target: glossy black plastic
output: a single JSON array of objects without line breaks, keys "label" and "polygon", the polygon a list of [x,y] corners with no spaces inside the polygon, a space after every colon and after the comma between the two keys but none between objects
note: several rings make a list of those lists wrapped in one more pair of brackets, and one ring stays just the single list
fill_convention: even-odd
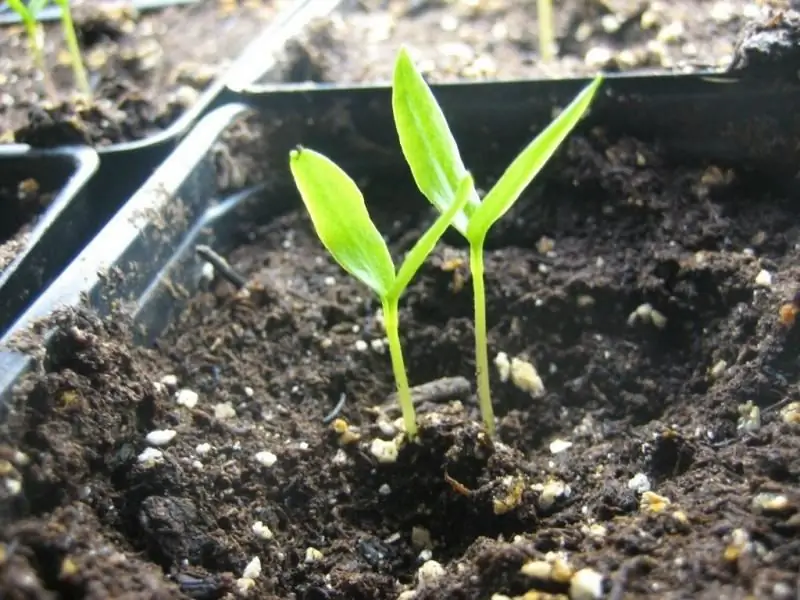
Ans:
[{"label": "glossy black plastic", "polygon": [[22,227],[32,226],[15,258],[0,271],[0,333],[4,332],[22,313],[36,296],[63,270],[82,248],[88,238],[85,224],[92,209],[89,203],[86,184],[98,168],[98,156],[93,150],[80,147],[49,150],[35,150],[23,145],[0,146],[0,185],[13,189],[25,180],[33,180],[40,191],[55,194],[47,208],[38,214],[36,210],[20,211],[18,206],[0,203],[0,220],[4,238],[13,236]]},{"label": "glossy black plastic", "polygon": [[[174,317],[183,305],[174,288],[192,294],[201,285],[202,261],[195,253],[196,244],[207,244],[224,255],[233,248],[241,225],[267,221],[288,207],[300,205],[288,168],[288,151],[299,143],[328,154],[359,181],[378,181],[374,188],[407,186],[410,201],[425,202],[415,193],[394,132],[389,87],[279,86],[246,92],[247,106],[233,103],[208,115],[136,194],[0,342],[0,395],[6,396],[30,360],[11,349],[20,332],[58,307],[77,305],[83,296],[100,314],[108,314],[112,306],[123,306],[135,317],[143,344],[152,341]],[[579,129],[602,127],[612,133],[625,134],[658,143],[665,153],[683,161],[765,170],[771,176],[792,179],[799,163],[800,116],[795,109],[800,101],[800,81],[761,82],[757,87],[728,76],[694,75],[649,77],[619,76],[608,78]],[[478,184],[494,179],[516,154],[589,80],[579,79],[544,82],[470,83],[432,86]],[[253,135],[247,144],[224,135],[228,126]],[[114,280],[100,276],[114,267]]]}]

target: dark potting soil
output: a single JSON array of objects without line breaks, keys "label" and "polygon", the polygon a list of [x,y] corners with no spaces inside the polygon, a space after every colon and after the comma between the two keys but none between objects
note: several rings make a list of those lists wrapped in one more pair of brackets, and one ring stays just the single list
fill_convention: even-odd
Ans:
[{"label": "dark potting soil", "polygon": [[[242,222],[242,244],[227,258],[250,282],[244,294],[222,280],[191,298],[185,311],[152,348],[131,342],[135,329],[121,316],[103,322],[81,311],[56,317],[57,334],[37,373],[26,377],[4,427],[0,585],[2,598],[217,598],[246,589],[252,598],[349,599],[410,599],[567,598],[574,569],[600,572],[607,598],[795,598],[800,564],[800,408],[794,402],[798,387],[797,330],[780,307],[796,290],[800,252],[797,202],[780,181],[704,165],[670,164],[655,147],[597,136],[572,139],[517,206],[499,222],[486,253],[490,351],[535,364],[547,391],[537,398],[491,371],[500,438],[494,445],[483,434],[472,395],[420,403],[421,444],[402,446],[395,463],[378,462],[371,444],[396,432],[392,374],[375,301],[365,289],[342,274],[320,247],[303,212],[292,212],[263,227]],[[427,262],[402,301],[402,337],[412,385],[458,376],[473,382],[472,294],[462,246],[451,235]],[[399,257],[432,216],[422,199],[395,185],[366,189],[373,214]],[[342,437],[322,421],[345,394],[340,416],[351,428]],[[160,429],[176,432],[166,445],[148,450],[147,436]],[[409,214],[409,197],[421,210]]]},{"label": "dark potting soil", "polygon": [[31,178],[21,179],[13,178],[0,181],[0,226],[0,274],[11,263],[25,246],[27,238],[37,219],[47,208],[59,190],[43,189],[38,180]]},{"label": "dark potting soil", "polygon": [[742,0],[567,0],[555,2],[555,22],[558,50],[555,60],[542,63],[538,43],[537,6],[533,0],[419,0],[367,0],[359,3],[359,8],[333,14],[331,18],[322,20],[289,46],[284,72],[292,80],[369,81],[390,79],[398,45],[407,44],[430,80],[542,77],[592,75],[599,70],[678,71],[727,68],[731,62],[739,32],[746,22],[770,10],[769,2]]},{"label": "dark potting soil", "polygon": [[59,23],[46,26],[46,59],[60,97],[56,102],[46,97],[39,74],[28,50],[27,40],[21,26],[8,26],[0,30],[0,71],[5,99],[0,108],[0,133],[3,139],[45,147],[84,142],[98,147],[142,139],[170,127],[259,32],[288,0],[249,0],[245,2],[204,0],[196,3],[137,15],[127,8],[87,2],[74,8],[74,16],[94,96],[93,103],[75,99],[76,88]]}]

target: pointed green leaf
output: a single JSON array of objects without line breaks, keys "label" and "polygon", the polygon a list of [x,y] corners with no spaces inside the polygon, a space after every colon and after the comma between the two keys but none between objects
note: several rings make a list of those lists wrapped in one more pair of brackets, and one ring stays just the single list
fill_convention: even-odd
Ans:
[{"label": "pointed green leaf", "polygon": [[471,217],[467,234],[470,241],[482,240],[492,225],[507,212],[577,124],[589,106],[602,81],[602,77],[598,76],[592,83],[585,87],[557,118],[528,145],[516,158],[485,197],[480,205]]},{"label": "pointed green leaf", "polygon": [[366,208],[363,196],[355,182],[335,163],[320,153],[304,148],[300,148],[290,153],[290,167],[297,187],[319,238],[324,246],[342,268],[383,298],[394,285],[395,273],[393,262],[387,246],[380,233],[373,223]]},{"label": "pointed green leaf", "polygon": [[421,237],[407,254],[399,270],[392,293],[398,296],[403,292],[447,229],[458,212],[462,210],[471,195],[474,186],[472,177],[468,172],[458,186],[454,201],[436,220],[431,226]]},{"label": "pointed green leaf", "polygon": [[[402,150],[419,190],[440,212],[445,212],[454,200],[460,183],[467,173],[454,138],[443,114],[432,92],[405,49],[399,51],[394,71],[392,89],[392,106],[395,123]],[[473,190],[463,211],[458,212],[452,224],[461,234],[466,235],[468,216],[479,202],[477,192]]]}]

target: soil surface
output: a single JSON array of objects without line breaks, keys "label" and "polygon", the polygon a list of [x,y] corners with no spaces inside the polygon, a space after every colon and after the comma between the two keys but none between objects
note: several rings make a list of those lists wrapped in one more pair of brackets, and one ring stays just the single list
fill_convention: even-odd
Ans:
[{"label": "soil surface", "polygon": [[3,85],[3,101],[0,105],[0,131],[3,141],[15,141],[45,147],[74,143],[85,143],[98,146],[143,139],[166,128],[196,102],[200,94],[268,23],[279,9],[288,4],[288,0],[248,0],[243,2],[209,0],[138,14],[126,4],[86,2],[72,8],[93,93],[92,103],[75,97],[77,91],[59,23],[49,24],[45,27],[46,60],[58,97],[48,97],[29,51],[24,30],[20,25],[4,26],[0,32],[0,75]]},{"label": "soil surface", "polygon": [[36,179],[30,178],[21,179],[12,177],[8,178],[9,173],[6,173],[5,181],[0,181],[0,205],[3,209],[0,213],[0,274],[13,261],[26,244],[26,240],[34,226],[37,219],[50,205],[59,190],[44,189]]},{"label": "soil surface", "polygon": [[782,3],[756,0],[567,0],[554,2],[557,53],[552,61],[541,61],[536,1],[525,0],[363,0],[357,8],[334,14],[331,18],[318,22],[305,36],[291,45],[284,72],[292,80],[367,81],[390,79],[397,49],[401,44],[407,45],[422,69],[431,80],[544,77],[591,75],[599,71],[663,71],[684,72],[729,67],[741,26]]},{"label": "soil surface", "polygon": [[[420,443],[401,445],[395,462],[378,461],[398,431],[392,373],[375,300],[326,256],[303,213],[292,212],[264,226],[242,223],[241,245],[226,258],[249,281],[245,292],[218,278],[191,298],[187,309],[151,348],[133,344],[134,328],[121,316],[103,322],[85,312],[61,314],[53,342],[18,391],[2,433],[0,596],[11,599],[214,598],[247,593],[254,598],[417,600],[533,598],[797,598],[800,567],[800,430],[798,328],[793,326],[800,246],[799,207],[782,182],[706,165],[671,164],[654,146],[595,134],[572,138],[515,208],[498,223],[485,254],[491,357],[506,352],[515,373],[536,368],[545,390],[531,395],[519,376],[503,381],[501,367],[491,372],[500,436],[492,443],[481,427],[474,397],[461,380],[446,381],[449,391],[419,401]],[[419,273],[402,302],[402,337],[412,386],[455,376],[474,381],[471,286],[462,243],[449,235]],[[433,217],[421,199],[411,211],[405,189],[365,189],[375,219],[398,257]],[[330,413],[344,397],[336,422]]]}]

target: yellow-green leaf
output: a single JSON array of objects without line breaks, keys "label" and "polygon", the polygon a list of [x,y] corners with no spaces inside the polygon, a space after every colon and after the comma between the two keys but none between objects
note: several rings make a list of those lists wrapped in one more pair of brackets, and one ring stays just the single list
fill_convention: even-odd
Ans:
[{"label": "yellow-green leaf", "polygon": [[466,237],[472,242],[482,240],[492,225],[507,212],[577,124],[590,105],[593,98],[602,81],[602,77],[598,76],[594,81],[584,88],[551,124],[534,139],[515,159],[484,198],[481,204],[471,217]]},{"label": "yellow-green leaf", "polygon": [[388,247],[370,217],[361,192],[355,182],[335,163],[320,153],[303,147],[290,152],[290,167],[296,184],[320,241],[342,268],[382,297],[386,296],[392,288],[395,278],[395,270]]},{"label": "yellow-green leaf", "polygon": [[[455,200],[458,187],[467,173],[454,138],[445,117],[432,92],[405,49],[401,49],[396,60],[392,86],[392,106],[395,123],[402,150],[419,190],[440,212],[445,212]],[[466,234],[468,217],[480,201],[473,187],[464,209],[456,214],[452,224],[462,235]]]}]

